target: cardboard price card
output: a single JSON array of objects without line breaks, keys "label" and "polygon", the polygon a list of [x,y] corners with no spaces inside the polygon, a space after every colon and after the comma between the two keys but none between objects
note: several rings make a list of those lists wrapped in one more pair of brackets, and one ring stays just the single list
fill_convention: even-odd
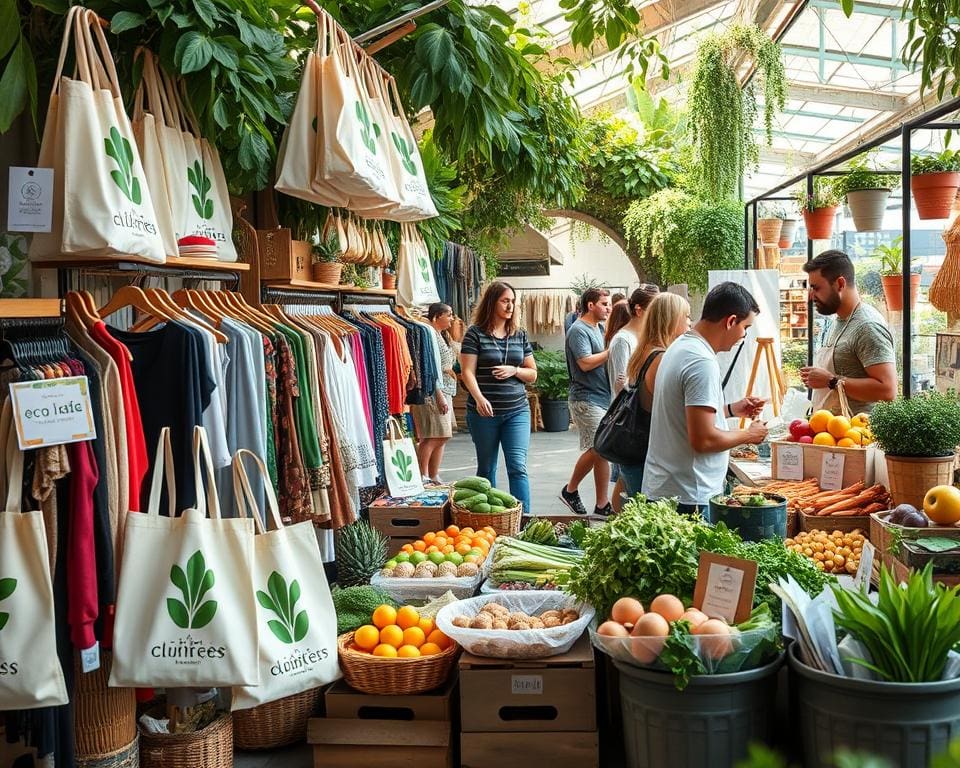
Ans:
[{"label": "cardboard price card", "polygon": [[729,557],[709,552],[701,552],[693,602],[694,606],[711,618],[721,618],[731,625],[742,623],[750,617],[756,583],[758,564],[754,561]]},{"label": "cardboard price card", "polygon": [[96,432],[87,376],[10,383],[10,389],[20,450],[31,449],[96,439]]}]

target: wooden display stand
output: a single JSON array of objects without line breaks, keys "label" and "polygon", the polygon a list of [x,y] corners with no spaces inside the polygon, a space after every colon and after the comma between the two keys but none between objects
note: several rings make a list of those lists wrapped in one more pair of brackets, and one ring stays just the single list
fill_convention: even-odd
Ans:
[{"label": "wooden display stand", "polygon": [[872,444],[862,448],[846,448],[831,446],[823,446],[783,441],[771,441],[771,477],[775,481],[783,478],[780,472],[779,446],[795,447],[802,444],[803,458],[802,474],[804,478],[814,477],[819,479],[822,475],[823,461],[827,454],[841,454],[844,458],[844,463],[842,479],[842,486],[847,487],[861,480],[867,486],[873,485],[875,481],[876,448]]},{"label": "wooden display stand", "polygon": [[[781,407],[786,391],[786,387],[781,370],[777,364],[773,338],[757,338],[757,348],[747,385],[745,397],[752,397],[762,355],[764,359],[771,391],[771,400],[774,416],[779,416]],[[739,428],[745,428],[746,419],[741,418]]]}]

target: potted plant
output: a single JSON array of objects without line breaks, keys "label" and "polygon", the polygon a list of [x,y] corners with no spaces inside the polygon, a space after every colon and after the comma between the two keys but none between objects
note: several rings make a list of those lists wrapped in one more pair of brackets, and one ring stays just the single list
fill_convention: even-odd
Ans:
[{"label": "potted plant", "polygon": [[945,149],[937,155],[912,155],[911,160],[911,192],[915,202],[919,218],[923,220],[944,219],[948,217],[960,186],[960,151]]},{"label": "potted plant", "polygon": [[545,432],[560,432],[569,430],[570,419],[568,403],[569,379],[565,355],[562,351],[536,350],[534,354],[538,373],[534,388],[538,392]]},{"label": "potted plant", "polygon": [[[878,245],[872,254],[879,257],[881,261],[881,281],[886,304],[889,311],[903,311],[902,236],[897,236],[891,243]],[[911,270],[910,289],[910,303],[911,309],[915,307],[921,278],[919,271],[915,272]]]},{"label": "potted plant", "polygon": [[781,206],[776,209],[776,215],[781,219],[782,223],[781,230],[778,242],[778,247],[782,249],[788,249],[792,247],[794,243],[798,221],[794,213]]},{"label": "potted plant", "polygon": [[760,245],[768,245],[779,244],[782,236],[782,231],[784,223],[784,216],[779,206],[775,206],[767,209],[767,216],[757,220],[757,232]]},{"label": "potted plant", "polygon": [[340,254],[338,238],[332,233],[325,239],[312,246],[311,259],[313,281],[329,285],[339,285],[343,268],[343,264],[338,261]]},{"label": "potted plant", "polygon": [[812,195],[808,195],[805,188],[799,189],[796,194],[796,202],[804,218],[808,239],[830,239],[832,235],[834,222],[839,201],[832,183],[827,178],[815,178],[814,183],[814,190]]},{"label": "potted plant", "polygon": [[874,231],[882,229],[883,220],[887,201],[892,190],[899,186],[901,180],[897,174],[889,173],[875,173],[867,167],[866,160],[861,159],[853,162],[845,175],[837,177],[834,182],[834,189],[838,199],[845,196],[857,231]]},{"label": "potted plant", "polygon": [[870,416],[870,428],[877,444],[885,453],[890,492],[895,506],[906,502],[922,510],[924,495],[934,486],[952,484],[956,449],[960,442],[960,401],[955,390],[946,393],[934,392],[919,394],[907,399],[900,397],[891,402],[880,402],[875,405]]}]

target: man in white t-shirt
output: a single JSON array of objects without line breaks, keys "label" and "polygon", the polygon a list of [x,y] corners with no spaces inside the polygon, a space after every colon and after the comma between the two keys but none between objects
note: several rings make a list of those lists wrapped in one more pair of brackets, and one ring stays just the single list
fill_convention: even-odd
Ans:
[{"label": "man in white t-shirt", "polygon": [[744,338],[759,311],[756,301],[746,289],[731,281],[713,287],[706,297],[701,318],[692,329],[674,342],[664,354],[655,381],[649,448],[644,469],[643,492],[650,499],[677,498],[681,512],[693,512],[705,509],[710,498],[723,490],[730,449],[739,445],[761,443],[767,434],[767,427],[759,421],[753,421],[746,430],[728,430],[726,418],[741,417],[754,419],[761,413],[765,400],[752,397],[725,405],[717,353],[730,350]]}]

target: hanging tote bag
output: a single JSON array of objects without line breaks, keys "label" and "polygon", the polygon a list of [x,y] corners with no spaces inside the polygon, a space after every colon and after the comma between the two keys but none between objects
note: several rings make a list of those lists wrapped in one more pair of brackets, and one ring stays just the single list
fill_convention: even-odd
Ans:
[{"label": "hanging tote bag", "polygon": [[632,466],[642,466],[645,461],[649,442],[650,426],[650,413],[641,408],[640,388],[650,365],[663,350],[655,350],[648,357],[641,369],[634,386],[626,385],[616,397],[599,423],[595,438],[594,450],[601,457],[611,462]]},{"label": "hanging tote bag", "polygon": [[[125,687],[214,687],[259,684],[258,636],[252,577],[254,525],[252,519],[221,519],[212,463],[204,429],[197,427],[194,434],[194,461],[197,486],[197,507],[176,515],[169,428],[161,430],[146,514],[128,514],[116,607],[114,658],[109,685]],[[161,478],[166,478],[167,493],[170,500],[169,517],[159,516]],[[203,474],[207,479],[206,495],[203,488]]]},{"label": "hanging tote bag", "polygon": [[401,238],[398,256],[397,275],[397,300],[404,306],[418,306],[440,301],[430,258],[425,244],[414,224],[403,222],[401,226]]},{"label": "hanging tote bag", "polygon": [[[233,458],[234,493],[240,517],[246,517],[248,508],[257,528],[253,576],[256,599],[258,604],[260,685],[253,687],[233,687],[232,710],[246,709],[322,686],[340,677],[337,650],[337,619],[313,524],[308,521],[284,527],[279,515],[277,501],[263,461],[251,451],[242,448]],[[243,463],[245,456],[252,457],[264,482],[267,504],[266,517],[268,531],[264,528]]]},{"label": "hanging tote bag", "polygon": [[[66,255],[108,259],[133,256],[150,262],[165,262],[164,245],[132,127],[123,107],[115,65],[96,13],[77,7],[69,16],[52,91],[38,165],[54,169],[53,232],[35,235],[30,246],[30,260],[61,259]],[[61,76],[70,38],[74,41],[78,78]]]},{"label": "hanging tote bag", "polygon": [[419,149],[411,128],[405,116],[395,81],[391,76],[387,81],[379,80],[382,90],[382,102],[391,158],[398,187],[400,202],[387,218],[396,221],[417,221],[438,216],[427,182]]},{"label": "hanging tote bag", "polygon": [[46,535],[41,511],[21,512],[23,472],[23,455],[17,444],[16,433],[12,425],[12,404],[8,397],[0,420],[0,435],[7,435],[4,447],[6,484],[5,505],[0,514],[0,711],[64,705],[68,702],[68,695],[57,651],[53,595]]},{"label": "hanging tote bag", "polygon": [[412,439],[403,436],[399,424],[391,416],[387,421],[387,439],[382,441],[386,481],[390,495],[394,497],[407,497],[421,494],[424,490],[419,464]]}]

